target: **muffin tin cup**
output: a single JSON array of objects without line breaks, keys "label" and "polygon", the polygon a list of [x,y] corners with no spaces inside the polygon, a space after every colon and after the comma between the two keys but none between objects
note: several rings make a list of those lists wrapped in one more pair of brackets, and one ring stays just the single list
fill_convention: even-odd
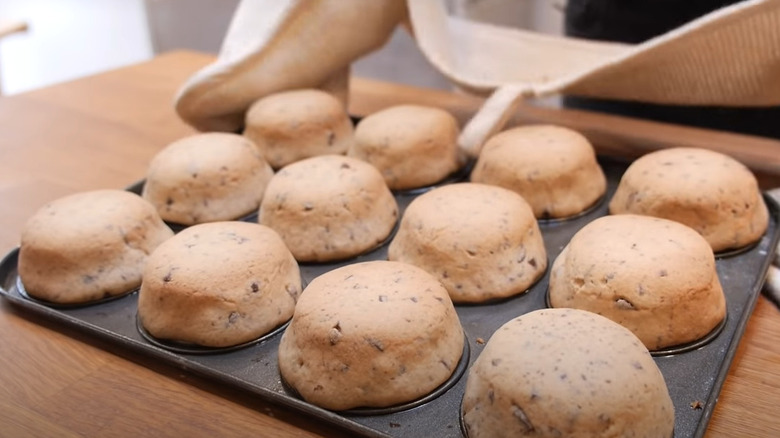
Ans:
[{"label": "muffin tin cup", "polygon": [[[369,416],[388,415],[412,409],[430,402],[445,393],[457,383],[462,377],[470,361],[470,348],[468,340],[464,334],[464,344],[461,357],[451,375],[441,384],[429,393],[410,401],[386,407],[359,407],[335,412],[341,415],[348,416]],[[287,391],[303,401],[303,399],[297,391],[282,377],[282,382]]]},{"label": "muffin tin cup", "polygon": [[[683,353],[702,347],[717,337],[722,331],[726,325],[728,317],[728,309],[722,320],[706,334],[701,337],[689,342],[670,346],[648,351],[653,356],[665,356]],[[551,305],[549,288],[548,287],[545,297],[545,306],[548,308],[555,308]]]},{"label": "muffin tin cup", "polygon": [[468,180],[470,174],[476,162],[474,159],[467,161],[464,165],[441,180],[435,183],[419,187],[404,189],[400,189],[392,190],[392,193],[397,196],[417,196],[443,185],[461,182]]},{"label": "muffin tin cup", "polygon": [[151,344],[174,353],[183,354],[199,355],[204,354],[220,354],[227,353],[241,349],[266,341],[272,337],[284,332],[289,324],[290,320],[288,320],[263,335],[251,340],[230,346],[220,347],[212,347],[166,339],[157,338],[146,330],[141,321],[140,315],[136,314],[136,327],[138,331],[145,340]]},{"label": "muffin tin cup", "polygon": [[594,202],[589,206],[582,211],[578,213],[569,216],[559,217],[549,217],[537,218],[538,224],[553,224],[563,222],[576,220],[582,217],[590,215],[593,212],[601,208],[607,201],[606,195],[603,195]]},{"label": "muffin tin cup", "polygon": [[[505,299],[478,305],[454,305],[469,343],[470,353],[462,375],[443,393],[414,407],[391,413],[362,415],[350,412],[331,412],[303,401],[282,384],[278,363],[278,348],[282,333],[274,334],[265,340],[234,351],[217,354],[186,354],[174,352],[151,343],[140,334],[136,326],[137,292],[105,303],[69,308],[56,308],[26,298],[18,289],[18,249],[10,252],[0,264],[0,292],[10,303],[108,342],[114,349],[142,355],[240,390],[359,435],[369,437],[464,437],[461,427],[461,403],[470,366],[479,355],[494,331],[506,322],[520,315],[545,307],[550,270],[525,293]],[[663,374],[675,407],[675,437],[703,436],[747,322],[757,299],[780,236],[780,207],[767,196],[770,213],[769,229],[757,244],[734,256],[716,258],[716,267],[726,298],[728,316],[720,330],[707,343],[681,352],[654,356],[654,360]],[[539,221],[549,260],[554,260],[575,233],[587,223],[607,214],[607,203],[602,201],[595,209],[581,216],[563,221]],[[302,276],[308,282],[325,272],[348,264],[387,258],[387,244],[371,252],[342,262],[300,266]],[[601,159],[600,163],[608,179],[608,190],[604,198],[609,200],[628,162]],[[417,194],[396,194],[400,217]],[[693,402],[702,409],[690,408]]]},{"label": "muffin tin cup", "polygon": [[658,356],[667,356],[681,354],[701,348],[717,338],[726,326],[728,319],[728,311],[722,320],[709,332],[705,335],[691,342],[666,347],[650,351],[650,354],[655,357]]},{"label": "muffin tin cup", "polygon": [[[258,219],[258,213],[259,205],[258,208],[250,212],[233,219],[224,219],[224,221],[228,221],[232,220],[239,221],[256,223]],[[141,196],[145,184],[145,180],[140,180],[126,187],[126,190],[137,195]],[[193,225],[183,224],[167,221],[163,221],[175,234]]]},{"label": "muffin tin cup", "polygon": [[[535,286],[547,276],[548,272],[551,268],[551,262],[547,256],[546,261],[546,266],[545,270],[541,272],[538,278],[529,286],[525,289],[508,296],[490,298],[479,302],[454,302],[454,305],[462,307],[469,306],[480,307],[480,306],[501,304],[501,303],[516,299],[528,293],[535,288]],[[548,307],[550,307],[548,303]]]},{"label": "muffin tin cup", "polygon": [[[466,424],[461,410],[460,421],[460,429],[463,437],[466,438],[470,438],[470,435],[466,426]],[[669,438],[674,438],[675,436],[674,430],[672,434]],[[462,406],[462,402],[461,400],[461,404]]]},{"label": "muffin tin cup", "polygon": [[348,264],[355,263],[355,260],[366,258],[372,260],[376,260],[373,254],[380,251],[392,241],[396,234],[400,225],[400,212],[399,217],[387,236],[378,243],[363,251],[356,255],[328,261],[298,261],[299,267],[310,266],[315,267],[319,266],[328,268],[334,264]]},{"label": "muffin tin cup", "polygon": [[65,309],[86,307],[105,303],[123,298],[138,291],[140,287],[136,287],[121,293],[114,295],[108,296],[95,300],[73,303],[64,303],[54,302],[38,298],[31,295],[26,290],[20,277],[16,277],[16,287],[19,294],[32,302],[56,309]]},{"label": "muffin tin cup", "polygon": [[[291,321],[292,317],[263,334],[255,339],[229,346],[221,347],[217,347],[205,346],[193,343],[184,342],[168,339],[161,339],[151,334],[143,325],[139,314],[136,311],[136,329],[143,339],[155,346],[170,351],[174,353],[195,355],[208,354],[218,354],[227,353],[245,348],[260,343],[264,342],[271,338],[284,332]],[[308,284],[305,278],[301,277],[301,290],[305,289]]]},{"label": "muffin tin cup", "polygon": [[749,251],[759,244],[759,242],[754,242],[752,243],[738,248],[728,249],[713,253],[716,259],[721,258],[725,258],[738,256],[743,253]]}]

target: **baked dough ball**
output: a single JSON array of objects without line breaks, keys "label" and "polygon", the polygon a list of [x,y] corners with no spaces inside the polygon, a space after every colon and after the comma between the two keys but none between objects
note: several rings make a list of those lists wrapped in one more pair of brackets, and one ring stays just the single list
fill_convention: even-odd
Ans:
[{"label": "baked dough ball", "polygon": [[729,156],[705,149],[691,148],[672,148],[647,154],[631,164],[624,174],[608,207],[612,214],[631,213],[665,218],[680,222],[698,231],[710,244],[714,251],[739,248],[755,242],[761,238],[768,226],[768,212],[754,175],[743,165]]},{"label": "baked dough ball", "polygon": [[226,133],[203,133],[184,138],[172,143],[155,155],[148,168],[142,196],[154,205],[163,219],[169,222],[185,225],[235,219],[254,211],[258,208],[267,184],[274,173],[251,142],[239,135]]},{"label": "baked dough ball", "polygon": [[18,265],[19,275],[29,296],[56,303],[67,304],[85,303],[129,292],[140,285],[143,266],[149,254],[161,243],[172,236],[173,232],[165,225],[153,206],[135,194],[120,190],[98,190],[78,193],[60,198],[44,206],[28,219],[22,230]]},{"label": "baked dough ball", "polygon": [[526,199],[537,218],[562,218],[575,215],[594,205],[606,192],[606,178],[596,159],[594,149],[588,140],[577,132],[567,128],[549,125],[513,127],[490,138],[484,146],[471,175],[472,182],[496,185],[515,191]]},{"label": "baked dough ball", "polygon": [[405,212],[396,235],[389,246],[388,259],[416,265],[435,276],[445,286],[454,302],[478,302],[515,295],[526,290],[543,275],[547,266],[547,258],[542,236],[531,209],[521,196],[500,187],[469,183],[460,183],[435,188],[412,201]]},{"label": "baked dough ball", "polygon": [[674,425],[674,408],[663,376],[647,350],[631,332],[616,323],[593,313],[572,309],[541,309],[511,320],[496,331],[470,369],[462,405],[463,420],[470,438],[524,436],[557,437],[628,437],[667,438],[672,436]]},{"label": "baked dough ball", "polygon": [[249,109],[246,115],[244,135],[255,143],[273,168],[277,169],[296,161],[313,156],[329,154],[344,154],[353,142],[353,125],[342,103],[332,95],[320,90],[310,89],[302,89],[272,94],[258,100]]},{"label": "baked dough ball", "polygon": [[258,224],[234,221],[202,224],[187,228],[155,250],[150,257],[144,270],[138,302],[138,314],[143,327],[156,338],[211,347],[226,347],[241,344],[258,338],[289,320],[301,290],[301,278],[298,265],[280,238],[273,230]]},{"label": "baked dough ball", "polygon": [[355,140],[347,155],[367,161],[379,169],[389,187],[395,190],[418,188],[431,185],[442,180],[465,164],[457,145],[459,127],[454,117],[446,111],[438,108],[415,105],[400,105],[381,110],[366,117],[358,123],[355,133]]},{"label": "baked dough ball", "polygon": [[280,170],[270,182],[259,212],[259,222],[272,228],[279,233],[298,261],[331,261],[356,256],[375,247],[387,238],[396,224],[398,212],[397,203],[377,170],[367,163],[350,157],[329,155],[310,158],[292,164]]},{"label": "baked dough ball", "polygon": [[708,243],[690,227],[669,220],[635,215],[604,216],[593,221],[577,232],[553,263],[549,286],[550,302],[553,307],[569,307],[587,310],[603,315],[628,328],[651,350],[692,342],[704,336],[714,329],[725,317],[725,297],[716,271],[714,255]]},{"label": "baked dough ball", "polygon": [[306,401],[327,409],[342,410],[360,407],[387,407],[415,400],[431,392],[451,377],[462,355],[464,336],[458,317],[445,289],[430,275],[414,266],[388,261],[373,261],[342,267],[315,278],[301,296],[290,324],[283,335],[279,348],[279,365],[282,376]]}]

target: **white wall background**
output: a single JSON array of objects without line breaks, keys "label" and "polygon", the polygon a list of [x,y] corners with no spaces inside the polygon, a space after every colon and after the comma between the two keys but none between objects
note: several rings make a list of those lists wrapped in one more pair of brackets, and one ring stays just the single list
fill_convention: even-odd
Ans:
[{"label": "white wall background", "polygon": [[25,20],[30,27],[26,33],[15,34],[0,41],[0,77],[4,94],[12,94],[130,64],[150,58],[152,53],[142,0],[0,0],[0,21]]}]

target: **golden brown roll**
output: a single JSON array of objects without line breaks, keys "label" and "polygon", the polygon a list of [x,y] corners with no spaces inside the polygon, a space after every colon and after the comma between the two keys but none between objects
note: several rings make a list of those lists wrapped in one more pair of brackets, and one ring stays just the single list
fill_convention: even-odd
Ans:
[{"label": "golden brown roll", "polygon": [[633,162],[625,172],[609,205],[611,214],[637,214],[665,218],[682,223],[696,230],[709,242],[715,252],[742,247],[758,241],[768,228],[768,212],[755,177],[745,166],[727,155],[699,148],[671,148],[650,153]]},{"label": "golden brown roll", "polygon": [[57,303],[68,304],[85,303],[129,292],[140,285],[142,270],[148,256],[159,244],[173,236],[173,232],[164,223],[153,206],[135,194],[120,190],[96,190],[69,195],[55,200],[38,210],[25,224],[22,231],[18,264],[19,274],[26,291],[30,296]]},{"label": "golden brown roll", "polygon": [[397,105],[371,114],[360,121],[355,132],[355,140],[347,155],[369,162],[379,169],[389,188],[395,190],[410,189],[428,186],[441,181],[465,164],[465,159],[461,156],[457,143],[459,129],[456,119],[445,110],[433,107],[417,105]]},{"label": "golden brown roll", "polygon": [[342,103],[334,96],[321,90],[311,89],[301,89],[275,93],[262,98],[252,104],[246,114],[244,135],[255,143],[273,168],[277,169],[299,160],[319,155],[344,154],[353,142],[353,125]]},{"label": "golden brown roll", "polygon": [[169,222],[185,225],[237,219],[257,210],[273,171],[265,161],[252,142],[237,134],[221,133],[204,133],[191,136],[175,141],[155,155],[148,168],[142,196],[153,204],[163,219]]},{"label": "golden brown roll", "polygon": [[398,230],[389,247],[389,259],[415,265],[434,275],[447,289],[454,302],[478,302],[515,295],[525,291],[544,274],[547,266],[547,258],[542,235],[530,208],[520,195],[500,187],[471,183],[459,183],[436,188],[416,198],[405,211]]},{"label": "golden brown roll", "polygon": [[144,328],[153,336],[161,339],[212,347],[226,347],[241,344],[260,337],[288,320],[292,315],[296,300],[301,291],[301,277],[297,263],[278,235],[268,227],[246,222],[231,221],[202,224],[187,228],[156,249],[149,258],[144,271],[138,302],[138,315]]},{"label": "golden brown roll", "polygon": [[588,140],[577,132],[567,128],[549,125],[533,125],[513,128],[500,133],[490,138],[483,147],[471,175],[472,182],[496,185],[512,190],[524,197],[531,206],[536,218],[562,218],[575,215],[594,205],[606,192],[606,178],[596,159],[594,149]]},{"label": "golden brown roll", "polygon": [[542,309],[518,317],[505,324],[494,333],[469,371],[462,407],[463,421],[470,438],[509,436],[572,437],[637,437],[670,438],[674,428],[674,407],[662,374],[645,347],[630,331],[608,319],[587,311],[572,309]]},{"label": "golden brown roll", "polygon": [[377,246],[389,236],[397,220],[398,208],[395,200],[378,171],[368,163],[346,156],[327,155],[306,159],[287,166],[279,171],[270,181],[259,211],[259,222],[272,228],[279,233],[298,261],[331,261],[356,256]]},{"label": "golden brown roll", "polygon": [[297,304],[293,318],[282,338],[279,348],[279,365],[282,376],[306,401],[327,409],[342,410],[359,407],[387,407],[415,400],[433,391],[453,374],[462,355],[464,336],[458,317],[446,291],[437,280],[422,270],[413,266],[389,261],[374,261],[344,266],[317,277],[308,285]]},{"label": "golden brown roll", "polygon": [[707,241],[691,228],[671,220],[635,215],[601,216],[578,231],[556,259],[552,266],[549,287],[550,304],[554,307],[572,307],[591,311],[607,317],[627,327],[651,350],[684,344],[700,339],[714,329],[725,317],[726,306],[724,294],[716,271],[714,255]]}]

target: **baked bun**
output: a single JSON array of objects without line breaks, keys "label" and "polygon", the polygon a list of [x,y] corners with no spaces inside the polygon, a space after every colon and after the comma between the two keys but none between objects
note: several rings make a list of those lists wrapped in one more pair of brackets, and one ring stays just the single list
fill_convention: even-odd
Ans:
[{"label": "baked bun", "polygon": [[507,322],[493,334],[469,371],[462,407],[463,421],[469,438],[508,436],[644,437],[671,438],[674,428],[674,407],[662,374],[647,350],[630,331],[606,318],[589,312],[573,309],[542,309],[524,315]]},{"label": "baked bun", "polygon": [[554,307],[569,307],[587,310],[603,315],[628,328],[651,350],[688,343],[703,337],[715,328],[725,317],[725,297],[716,271],[714,255],[707,241],[691,228],[670,220],[635,215],[601,216],[578,231],[556,259],[552,266],[549,287],[550,304]]},{"label": "baked bun", "polygon": [[388,254],[389,259],[418,266],[436,277],[445,286],[454,302],[478,302],[515,295],[525,291],[544,274],[547,264],[547,258],[541,232],[530,208],[520,195],[500,187],[471,183],[459,183],[436,188],[418,197],[410,203],[403,216],[397,233],[390,244]]},{"label": "baked bun", "polygon": [[54,303],[67,304],[86,303],[129,292],[140,286],[142,268],[149,254],[161,243],[172,236],[173,232],[163,222],[153,206],[135,194],[120,190],[97,190],[74,194],[60,198],[44,206],[28,219],[22,230],[18,265],[19,275],[28,295]]},{"label": "baked bun", "polygon": [[397,203],[377,170],[369,164],[351,157],[328,155],[306,159],[292,164],[280,170],[270,181],[259,211],[259,222],[272,228],[279,233],[298,261],[317,262],[337,260],[356,256],[377,246],[389,236],[397,221],[398,211]]},{"label": "baked bun", "polygon": [[370,163],[379,169],[389,188],[397,190],[418,188],[431,185],[441,181],[465,164],[457,145],[459,127],[454,117],[446,111],[438,108],[416,105],[399,105],[382,110],[367,116],[358,123],[355,133],[355,140],[347,154]]},{"label": "baked bun", "polygon": [[148,168],[142,196],[154,205],[162,218],[168,222],[185,225],[236,219],[257,210],[268,182],[274,173],[262,157],[253,143],[239,135],[226,133],[204,133],[187,137],[174,142],[155,155]]},{"label": "baked bun", "polygon": [[241,344],[258,338],[289,320],[301,290],[301,278],[298,265],[280,238],[273,230],[258,224],[234,221],[202,224],[187,228],[159,247],[151,255],[144,270],[138,302],[138,315],[143,326],[149,334],[160,339],[211,347],[226,347]]},{"label": "baked bun", "polygon": [[436,279],[415,266],[389,261],[374,261],[349,265],[329,272],[314,279],[301,296],[290,324],[283,335],[279,348],[279,366],[283,379],[308,402],[330,410],[343,410],[360,407],[387,407],[415,400],[430,393],[451,377],[463,353],[464,336],[458,317],[446,291]]},{"label": "baked bun", "polygon": [[768,212],[754,175],[743,165],[729,156],[717,152],[695,148],[672,148],[649,153],[633,162],[625,172],[609,205],[610,214],[630,213],[665,218],[682,223],[696,230],[708,241],[714,251],[739,248],[758,241],[768,228]]},{"label": "baked bun", "polygon": [[312,89],[302,89],[275,93],[262,98],[255,102],[246,113],[244,135],[256,144],[272,167],[276,169],[299,160],[319,155],[334,154],[345,154],[353,140],[353,125],[343,105],[336,97],[323,91]]},{"label": "baked bun", "polygon": [[582,134],[567,128],[549,125],[535,125],[512,128],[490,138],[484,146],[471,174],[471,181],[503,187],[522,195],[531,206],[536,218],[563,218],[575,215],[594,205],[606,192],[606,178],[596,159],[593,147]]}]

